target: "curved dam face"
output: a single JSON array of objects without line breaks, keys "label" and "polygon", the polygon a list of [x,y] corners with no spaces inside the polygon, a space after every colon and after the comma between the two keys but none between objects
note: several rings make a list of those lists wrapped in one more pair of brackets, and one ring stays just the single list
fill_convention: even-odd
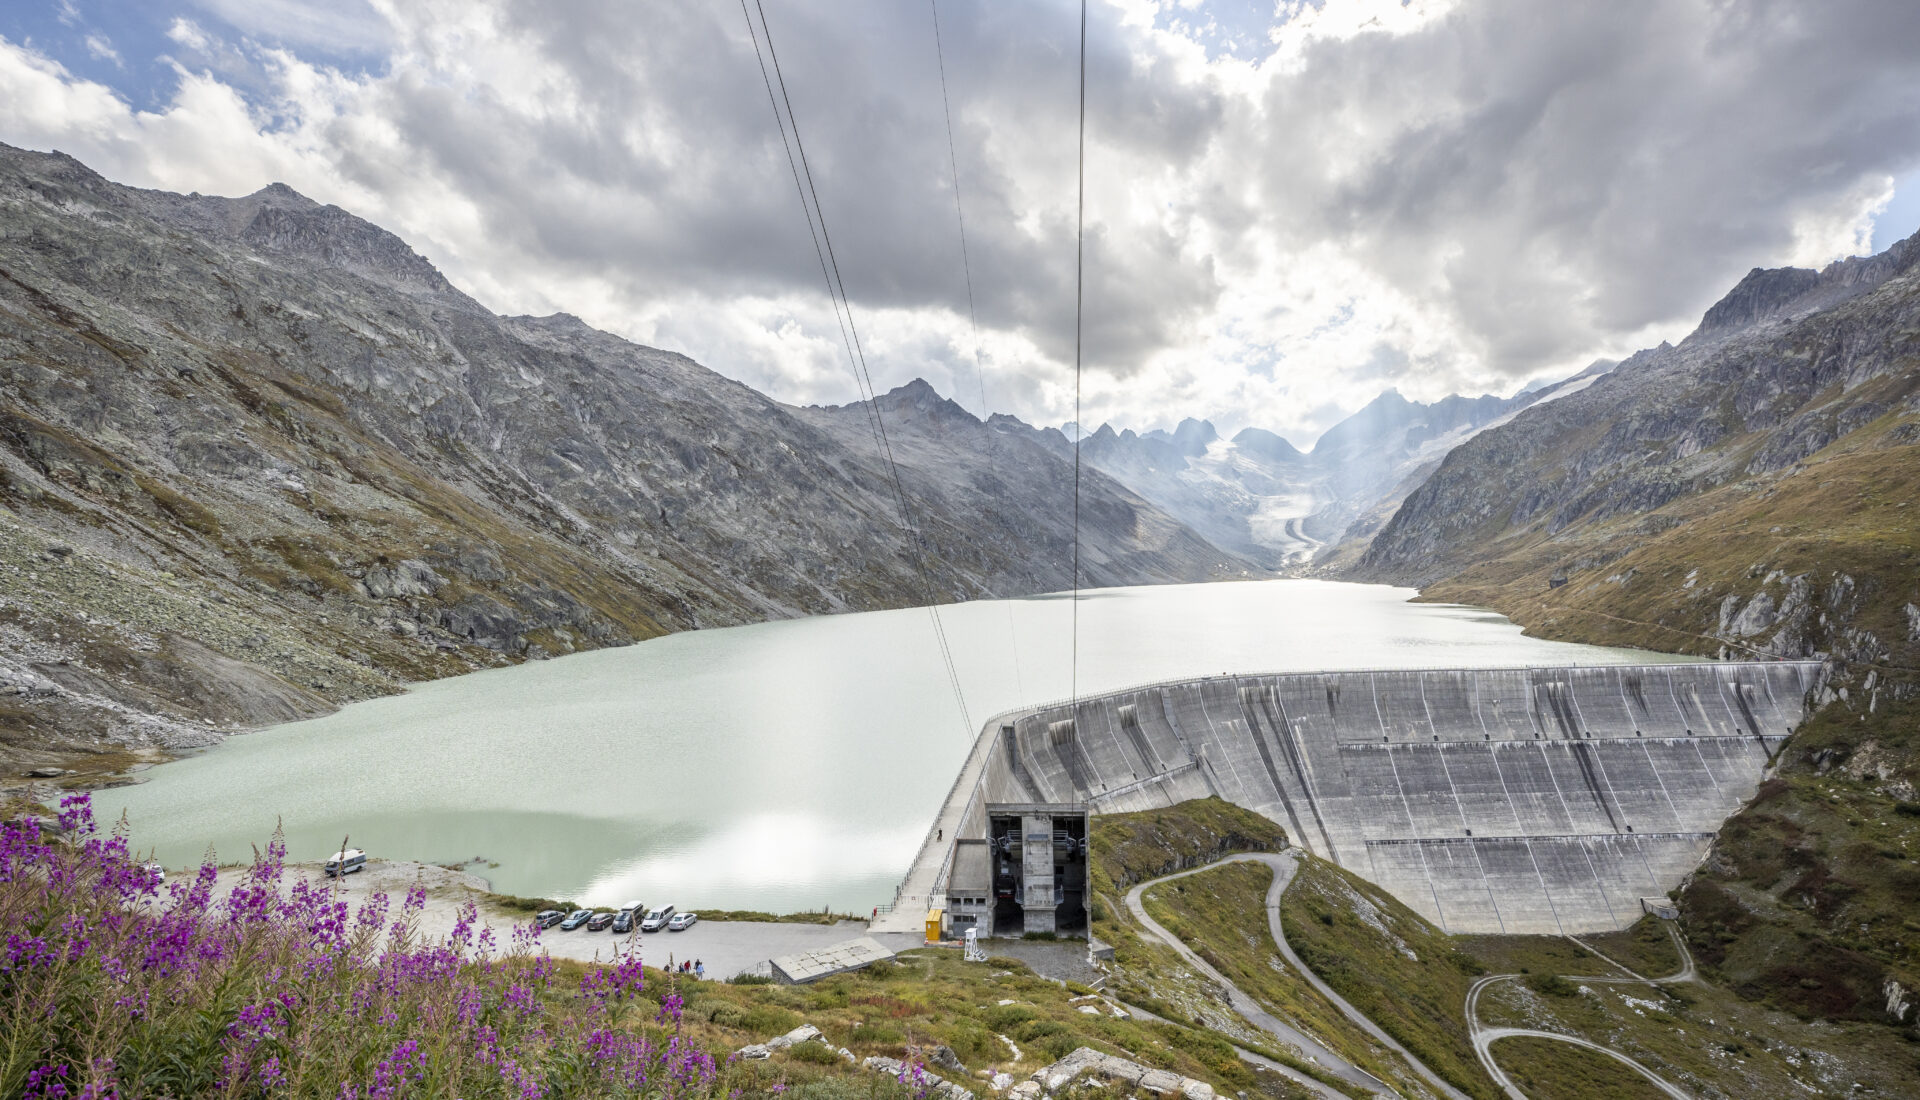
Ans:
[{"label": "curved dam face", "polygon": [[1222,677],[1158,685],[998,717],[988,723],[942,818],[958,823],[928,855],[940,862],[926,897],[945,893],[955,840],[986,837],[986,804],[1091,803],[1095,812],[1133,811],[1216,794],[1284,825],[1292,841],[1378,884],[1449,932],[1570,934],[1620,929],[1642,916],[1641,897],[1665,895],[1698,865],[1721,822],[1751,796],[1775,750],[1801,720],[1821,667],[1818,662],[1719,663],[1494,670],[1381,671]]}]

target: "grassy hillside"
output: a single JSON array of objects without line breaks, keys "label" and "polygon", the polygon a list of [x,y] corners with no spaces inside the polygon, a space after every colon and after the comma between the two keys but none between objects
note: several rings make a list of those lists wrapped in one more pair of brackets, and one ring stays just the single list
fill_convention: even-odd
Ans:
[{"label": "grassy hillside", "polygon": [[1476,564],[1423,590],[1422,599],[1492,606],[1542,637],[1708,655],[1748,656],[1780,651],[1773,629],[1742,635],[1725,628],[1720,609],[1731,596],[1741,608],[1762,592],[1778,606],[1786,606],[1798,577],[1816,605],[1798,641],[1822,652],[1843,654],[1865,671],[1899,674],[1920,667],[1920,651],[1904,607],[1920,603],[1920,445],[1875,447],[1883,432],[1861,432],[1811,456],[1801,469],[1763,485],[1741,482],[1674,501],[1658,509],[1551,535],[1535,532],[1492,543]]},{"label": "grassy hillside", "polygon": [[1315,1037],[1349,1061],[1380,1078],[1420,1094],[1426,1087],[1404,1061],[1350,1022],[1281,957],[1267,928],[1265,899],[1272,882],[1273,870],[1262,864],[1241,862],[1155,887],[1142,898],[1149,914],[1241,989],[1275,1013]]},{"label": "grassy hillside", "polygon": [[1323,860],[1306,858],[1282,902],[1282,921],[1293,949],[1330,986],[1453,1085],[1474,1096],[1497,1100],[1500,1092],[1475,1059],[1462,1010],[1469,986],[1485,967],[1454,940],[1377,887]]},{"label": "grassy hillside", "polygon": [[1164,1018],[1193,1024],[1311,1075],[1325,1076],[1313,1066],[1275,1047],[1268,1037],[1235,1014],[1212,982],[1194,971],[1169,947],[1143,939],[1125,907],[1124,896],[1134,884],[1207,863],[1236,852],[1280,850],[1288,843],[1282,827],[1251,811],[1213,797],[1166,808],[1094,817],[1091,840],[1090,878],[1092,935],[1113,948],[1112,977],[1103,991]]},{"label": "grassy hillside", "polygon": [[1661,1100],[1666,1094],[1630,1068],[1604,1055],[1555,1041],[1522,1037],[1505,1040],[1499,1047],[1499,1061],[1531,1100]]},{"label": "grassy hillside", "polygon": [[1744,995],[1808,1017],[1904,1024],[1913,1036],[1914,1010],[1899,1011],[1902,992],[1920,987],[1920,803],[1913,798],[1920,775],[1920,702],[1881,702],[1871,714],[1857,715],[1840,703],[1829,706],[1797,734],[1777,776],[1763,783],[1754,800],[1724,827],[1705,866],[1681,897],[1690,942],[1701,964]]}]

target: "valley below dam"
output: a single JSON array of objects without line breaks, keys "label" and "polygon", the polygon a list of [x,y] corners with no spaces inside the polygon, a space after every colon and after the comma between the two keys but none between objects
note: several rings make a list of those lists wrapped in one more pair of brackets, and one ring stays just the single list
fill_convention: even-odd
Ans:
[{"label": "valley below dam", "polygon": [[[347,841],[374,856],[467,864],[501,892],[610,905],[630,899],[697,907],[861,912],[892,900],[991,716],[1068,698],[1075,679],[1071,598],[1062,594],[939,606],[960,693],[949,679],[928,608],[829,616],[681,633],[641,643],[436,681],[316,719],[268,729],[152,770],[148,782],[95,795],[103,821],[125,814],[134,846],[172,868],[249,859],[280,828],[293,861],[318,860]],[[1077,692],[1084,698],[1172,680],[1339,670],[1512,669],[1684,663],[1694,658],[1532,639],[1503,617],[1478,608],[1413,602],[1413,589],[1311,580],[1272,580],[1091,590],[1080,593]]]}]

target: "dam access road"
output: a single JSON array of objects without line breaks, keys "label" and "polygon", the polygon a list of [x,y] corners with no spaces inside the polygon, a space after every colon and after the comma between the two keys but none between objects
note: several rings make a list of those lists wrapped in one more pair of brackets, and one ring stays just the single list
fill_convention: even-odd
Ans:
[{"label": "dam access road", "polygon": [[955,841],[985,836],[987,803],[1090,802],[1096,812],[1122,812],[1217,795],[1283,825],[1293,842],[1368,879],[1448,932],[1573,935],[1622,929],[1642,915],[1642,898],[1666,895],[1699,863],[1721,822],[1751,796],[1779,746],[1806,715],[1806,700],[1822,673],[1818,661],[1772,661],[1608,666],[1324,672],[1210,677],[1151,685],[996,716],[985,724],[880,928],[903,931],[921,927],[930,904],[943,895]]}]

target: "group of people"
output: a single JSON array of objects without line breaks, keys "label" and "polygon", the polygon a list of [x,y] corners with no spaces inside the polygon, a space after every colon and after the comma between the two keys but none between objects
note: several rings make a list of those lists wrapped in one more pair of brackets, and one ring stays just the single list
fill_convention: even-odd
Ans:
[{"label": "group of people", "polygon": [[704,979],[704,964],[702,960],[682,961],[676,966],[672,961],[670,956],[668,968],[669,972],[676,971],[682,974],[688,974],[698,979]]}]

